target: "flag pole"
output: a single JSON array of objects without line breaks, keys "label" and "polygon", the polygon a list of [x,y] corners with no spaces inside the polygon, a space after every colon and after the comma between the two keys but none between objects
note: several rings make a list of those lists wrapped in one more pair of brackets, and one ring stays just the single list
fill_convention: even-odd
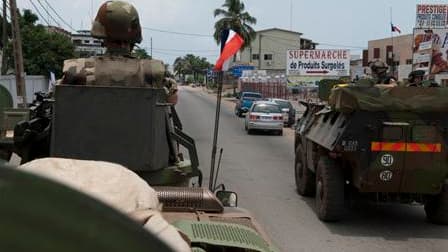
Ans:
[{"label": "flag pole", "polygon": [[223,71],[219,71],[218,74],[218,83],[217,98],[216,105],[215,118],[214,133],[212,150],[211,161],[211,165],[209,179],[209,190],[214,191],[213,185],[215,166],[216,161],[217,145],[219,128],[219,124],[221,105],[222,96],[223,76]]},{"label": "flag pole", "polygon": [[212,192],[215,189],[213,184],[215,174],[215,170],[217,147],[218,136],[221,105],[223,84],[224,75],[224,71],[228,71],[228,60],[233,56],[238,53],[238,51],[244,43],[244,40],[236,33],[228,29],[224,29],[221,33],[221,45],[220,56],[215,66],[215,70],[219,70],[218,75],[218,84],[217,97],[215,119],[214,135],[213,142],[212,151],[210,172],[209,177],[209,188]]},{"label": "flag pole", "polygon": [[[223,82],[223,77],[224,73],[222,69],[218,72],[218,85],[216,105],[215,118],[214,132],[213,139],[211,159],[211,164],[209,178],[209,190],[214,191],[213,185],[216,161],[217,145],[219,129],[219,125],[221,105],[222,96]],[[228,34],[228,32],[229,31],[225,30],[221,32],[221,36],[220,55],[221,55],[224,49],[224,47]]]},{"label": "flag pole", "polygon": [[394,45],[393,27],[392,10],[392,5],[390,8],[390,29],[391,35],[392,51],[391,68],[392,74],[395,78],[395,66],[394,55],[395,57],[394,50],[395,50]]}]

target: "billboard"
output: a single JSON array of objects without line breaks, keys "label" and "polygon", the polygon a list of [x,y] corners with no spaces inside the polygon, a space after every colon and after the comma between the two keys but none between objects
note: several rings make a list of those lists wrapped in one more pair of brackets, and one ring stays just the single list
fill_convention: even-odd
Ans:
[{"label": "billboard", "polygon": [[231,67],[230,70],[231,71],[233,76],[236,77],[242,77],[243,71],[248,70],[255,70],[255,66],[247,65],[236,65]]},{"label": "billboard", "polygon": [[435,74],[444,73],[448,72],[448,28],[443,29],[414,29],[413,56],[413,70],[425,70],[427,74]]},{"label": "billboard", "polygon": [[294,49],[290,50],[287,50],[286,71],[288,76],[334,76],[339,77],[346,76],[350,76],[350,50],[342,49],[325,49],[307,50]]},{"label": "billboard", "polygon": [[418,4],[416,11],[416,23],[415,28],[448,28],[448,4]]}]

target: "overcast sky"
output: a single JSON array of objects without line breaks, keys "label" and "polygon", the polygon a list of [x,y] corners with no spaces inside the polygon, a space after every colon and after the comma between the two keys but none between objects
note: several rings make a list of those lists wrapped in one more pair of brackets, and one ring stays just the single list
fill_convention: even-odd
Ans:
[{"label": "overcast sky", "polygon": [[[448,3],[442,0],[423,1],[419,0],[311,0],[243,0],[249,13],[257,19],[257,24],[253,27],[257,30],[275,27],[285,29],[291,29],[303,33],[303,36],[321,44],[318,48],[347,48],[352,50],[352,54],[360,54],[363,47],[367,47],[368,40],[390,37],[390,9],[392,8],[393,23],[399,26],[404,34],[411,33],[415,22],[415,11],[417,3]],[[145,48],[149,51],[151,36],[153,41],[153,55],[171,65],[175,58],[190,53],[206,57],[213,63],[217,57],[219,49],[212,37],[214,23],[213,10],[221,6],[224,0],[131,0],[139,12],[142,26],[148,28],[143,30],[144,39],[140,46]],[[90,29],[91,19],[95,17],[97,9],[103,1],[94,0],[17,0],[19,9],[27,8],[35,11],[30,1],[33,1],[44,17],[54,26],[55,22],[48,14],[52,15],[65,29],[70,30],[47,6],[47,2],[70,25],[75,29]],[[154,29],[175,32],[197,34],[206,36],[190,36],[149,30]],[[291,2],[292,4],[292,28],[291,23]],[[43,9],[39,2],[47,9],[48,13]]]}]

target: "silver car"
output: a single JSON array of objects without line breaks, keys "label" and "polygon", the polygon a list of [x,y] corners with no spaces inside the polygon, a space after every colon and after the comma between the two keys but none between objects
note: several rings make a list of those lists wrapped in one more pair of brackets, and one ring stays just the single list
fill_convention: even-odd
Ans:
[{"label": "silver car", "polygon": [[245,128],[249,135],[255,130],[262,130],[275,131],[279,135],[283,135],[283,126],[284,122],[283,119],[283,115],[280,107],[277,103],[268,101],[257,101],[252,104],[252,106],[246,114],[245,121]]}]

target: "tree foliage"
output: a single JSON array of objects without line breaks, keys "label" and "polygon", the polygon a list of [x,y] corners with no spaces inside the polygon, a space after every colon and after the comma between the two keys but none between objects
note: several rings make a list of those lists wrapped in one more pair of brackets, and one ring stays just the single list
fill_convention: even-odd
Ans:
[{"label": "tree foliage", "polygon": [[137,58],[140,59],[152,59],[152,57],[148,54],[146,50],[142,48],[135,48],[132,53],[132,56]]},{"label": "tree foliage", "polygon": [[194,76],[194,81],[200,81],[205,73],[206,70],[212,66],[207,60],[205,57],[202,57],[196,56],[192,54],[188,54],[183,57],[177,57],[174,62],[174,71],[176,75],[182,78],[184,78],[186,74],[187,75],[191,75],[190,74]]},{"label": "tree foliage", "polygon": [[245,43],[241,49],[248,47],[255,38],[256,34],[255,30],[250,26],[256,24],[257,20],[248,13],[245,9],[244,3],[239,0],[226,0],[222,7],[214,10],[214,17],[221,17],[215,24],[215,28],[214,37],[215,41],[219,44],[222,31],[226,29],[231,29],[240,35],[244,39]]},{"label": "tree foliage", "polygon": [[[72,43],[70,38],[61,34],[47,31],[44,26],[36,24],[38,17],[29,10],[24,10],[19,21],[22,39],[22,46],[25,72],[29,75],[49,75],[49,72],[54,72],[58,76],[62,76],[63,61],[74,57],[74,46]],[[8,54],[8,66],[14,70],[14,59],[12,51],[12,45],[10,42],[5,52]]]}]

